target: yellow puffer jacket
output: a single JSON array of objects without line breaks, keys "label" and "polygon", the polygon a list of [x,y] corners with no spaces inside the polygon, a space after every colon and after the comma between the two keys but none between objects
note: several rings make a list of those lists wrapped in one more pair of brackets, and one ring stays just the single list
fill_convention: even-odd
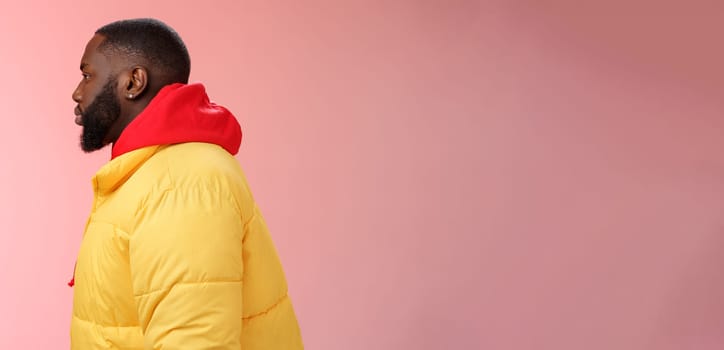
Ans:
[{"label": "yellow puffer jacket", "polygon": [[187,143],[171,146],[151,146],[122,155],[103,167],[94,178],[95,200],[79,252],[75,277],[75,288],[71,335],[73,349],[302,349],[301,338],[282,269],[265,224],[236,160],[219,146],[203,143]]}]

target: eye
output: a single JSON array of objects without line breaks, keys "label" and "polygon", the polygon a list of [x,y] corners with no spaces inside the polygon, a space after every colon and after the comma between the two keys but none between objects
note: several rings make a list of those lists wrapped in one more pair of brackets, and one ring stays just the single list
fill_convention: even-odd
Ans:
[{"label": "eye", "polygon": [[84,73],[83,72],[82,76],[84,80],[86,80],[90,79],[90,74]]}]

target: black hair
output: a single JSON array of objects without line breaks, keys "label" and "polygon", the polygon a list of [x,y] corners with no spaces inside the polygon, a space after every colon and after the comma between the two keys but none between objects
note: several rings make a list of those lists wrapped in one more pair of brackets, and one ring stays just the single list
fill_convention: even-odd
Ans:
[{"label": "black hair", "polygon": [[103,26],[96,31],[97,35],[102,35],[105,39],[98,48],[103,53],[121,54],[136,57],[152,67],[148,67],[159,73],[158,79],[164,84],[177,83],[188,83],[190,72],[190,56],[183,41],[175,30],[159,20],[150,18],[136,18],[116,21]]}]

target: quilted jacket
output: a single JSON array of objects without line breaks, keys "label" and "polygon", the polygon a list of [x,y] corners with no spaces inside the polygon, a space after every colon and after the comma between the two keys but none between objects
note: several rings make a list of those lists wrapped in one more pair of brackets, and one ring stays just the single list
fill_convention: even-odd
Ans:
[{"label": "quilted jacket", "polygon": [[113,148],[113,157],[93,178],[94,201],[79,250],[73,282],[74,294],[71,327],[71,349],[303,349],[300,331],[288,292],[285,276],[271,237],[242,170],[234,156],[241,141],[241,131],[234,117],[225,109],[210,102],[202,85],[176,85],[163,89],[142,113],[125,130]]}]

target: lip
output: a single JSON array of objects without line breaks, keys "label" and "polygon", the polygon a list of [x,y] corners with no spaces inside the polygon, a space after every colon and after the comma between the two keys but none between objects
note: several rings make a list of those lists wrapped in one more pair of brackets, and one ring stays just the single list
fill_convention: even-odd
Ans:
[{"label": "lip", "polygon": [[79,106],[78,106],[74,109],[75,119],[75,124],[82,126],[82,112]]}]

